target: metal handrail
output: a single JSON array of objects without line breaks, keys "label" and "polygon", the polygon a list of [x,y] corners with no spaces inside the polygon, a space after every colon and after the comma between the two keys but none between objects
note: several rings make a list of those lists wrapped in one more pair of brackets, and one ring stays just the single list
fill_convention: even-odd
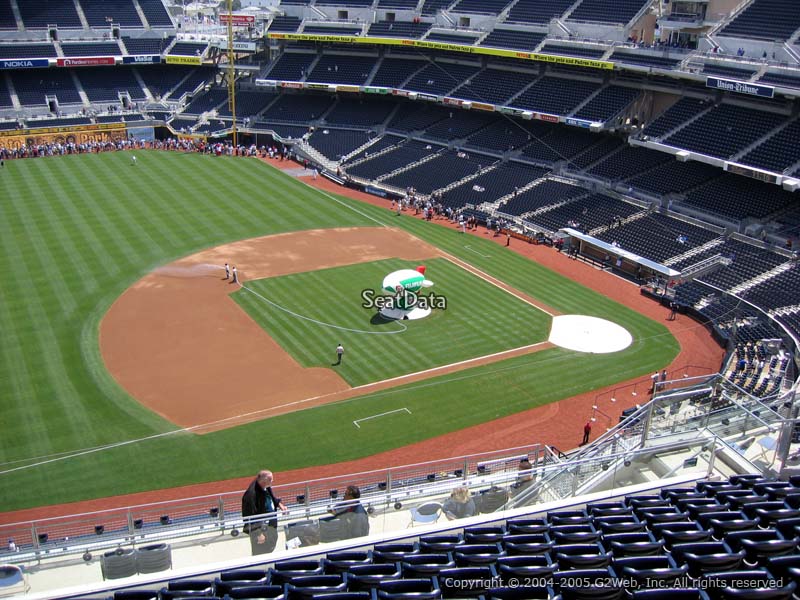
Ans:
[{"label": "metal handrail", "polygon": [[[0,562],[38,561],[112,549],[122,545],[137,545],[170,539],[175,540],[203,534],[221,534],[238,532],[244,523],[241,514],[241,490],[226,493],[201,496],[173,501],[164,501],[117,509],[87,512],[81,514],[24,521],[0,526],[0,540],[14,539],[17,551],[0,551]],[[541,444],[529,445],[444,459],[427,461],[392,468],[372,470],[345,475],[320,478],[299,483],[274,486],[275,494],[283,497],[289,511],[275,515],[281,523],[325,514],[332,503],[337,501],[338,491],[351,484],[361,487],[363,502],[379,507],[392,507],[397,503],[407,503],[431,494],[449,494],[452,489],[464,485],[475,488],[506,484],[515,479],[521,458],[528,458],[533,464],[549,464],[552,458],[547,447]]]}]

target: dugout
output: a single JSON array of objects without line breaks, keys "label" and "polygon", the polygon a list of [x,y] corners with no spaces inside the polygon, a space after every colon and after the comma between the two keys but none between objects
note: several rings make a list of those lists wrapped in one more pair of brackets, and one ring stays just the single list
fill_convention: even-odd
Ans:
[{"label": "dugout", "polygon": [[557,239],[563,240],[563,250],[571,253],[575,256],[598,265],[605,269],[632,280],[641,283],[652,280],[661,280],[667,288],[671,283],[680,279],[680,272],[659,263],[637,255],[611,243],[606,242],[571,228],[561,228],[556,235]]}]

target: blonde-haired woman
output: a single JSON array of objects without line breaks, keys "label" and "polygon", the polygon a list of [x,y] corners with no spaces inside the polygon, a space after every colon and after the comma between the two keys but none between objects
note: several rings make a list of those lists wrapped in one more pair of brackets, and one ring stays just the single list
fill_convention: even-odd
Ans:
[{"label": "blonde-haired woman", "polygon": [[451,520],[474,516],[476,512],[475,504],[467,487],[459,487],[452,491],[450,498],[444,502],[443,511],[448,519]]}]

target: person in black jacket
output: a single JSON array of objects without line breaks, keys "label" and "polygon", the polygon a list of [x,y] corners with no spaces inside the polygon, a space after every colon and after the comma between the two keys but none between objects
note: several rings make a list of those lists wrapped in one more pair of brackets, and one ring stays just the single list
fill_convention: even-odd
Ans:
[{"label": "person in black jacket", "polygon": [[360,501],[360,489],[354,485],[348,485],[343,500],[328,511],[334,515],[331,519],[336,519],[344,522],[343,531],[343,539],[347,539],[369,535],[369,521],[367,513]]},{"label": "person in black jacket", "polygon": [[280,498],[275,497],[270,486],[273,480],[272,471],[262,470],[250,484],[242,497],[242,514],[244,521],[244,531],[249,534],[253,555],[269,553],[275,549],[278,537],[277,528],[277,510],[287,511]]}]

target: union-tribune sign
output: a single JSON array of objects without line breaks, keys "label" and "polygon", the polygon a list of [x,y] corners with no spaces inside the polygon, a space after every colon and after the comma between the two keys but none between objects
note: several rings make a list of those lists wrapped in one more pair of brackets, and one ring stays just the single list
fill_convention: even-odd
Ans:
[{"label": "union-tribune sign", "polygon": [[768,98],[774,98],[774,87],[751,83],[714,77],[708,77],[706,81],[706,87],[732,92]]}]

